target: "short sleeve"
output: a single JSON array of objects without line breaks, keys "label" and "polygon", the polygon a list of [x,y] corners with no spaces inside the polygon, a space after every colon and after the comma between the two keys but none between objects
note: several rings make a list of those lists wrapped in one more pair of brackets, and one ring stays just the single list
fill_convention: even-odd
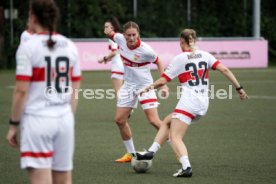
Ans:
[{"label": "short sleeve", "polygon": [[147,49],[147,52],[145,60],[151,62],[152,63],[156,63],[158,61],[158,57],[155,51],[148,45],[146,45]]},{"label": "short sleeve", "polygon": [[23,45],[20,45],[16,53],[16,80],[19,81],[31,81],[32,76],[33,74],[31,60],[31,53],[30,49],[28,49],[26,44],[21,44]]},{"label": "short sleeve", "polygon": [[110,39],[109,40],[110,49],[113,51],[116,51],[118,49],[118,45],[113,41]]},{"label": "short sleeve", "polygon": [[215,70],[217,66],[220,62],[219,60],[218,60],[212,55],[208,53],[208,64],[209,68],[213,69],[214,70]]},{"label": "short sleeve", "polygon": [[20,37],[20,44],[24,43],[31,39],[32,35],[28,32],[26,30],[23,32],[22,33]]},{"label": "short sleeve", "polygon": [[[183,72],[182,70],[185,68],[184,65],[185,61],[184,63],[183,58],[182,61],[180,56],[175,56],[177,57],[174,57],[172,61],[168,66],[165,71],[162,75],[162,77],[163,77],[168,81],[172,80],[173,79]],[[184,64],[183,65],[183,66],[180,65]]]},{"label": "short sleeve", "polygon": [[117,43],[118,45],[119,46],[127,43],[126,42],[124,35],[120,33],[115,33],[113,36],[113,41]]}]

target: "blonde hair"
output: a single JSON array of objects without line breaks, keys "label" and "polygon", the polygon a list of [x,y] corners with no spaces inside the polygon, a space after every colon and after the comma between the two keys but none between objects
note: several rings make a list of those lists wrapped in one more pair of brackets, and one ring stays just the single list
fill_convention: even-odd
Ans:
[{"label": "blonde hair", "polygon": [[135,28],[138,32],[139,33],[140,33],[140,29],[137,23],[133,22],[134,21],[130,21],[126,23],[123,25],[123,32],[125,33],[127,29],[131,28]]},{"label": "blonde hair", "polygon": [[196,48],[195,44],[196,40],[196,31],[192,29],[185,29],[181,32],[180,37],[181,38],[185,39],[184,40],[191,49],[192,51],[192,55],[194,55]]}]

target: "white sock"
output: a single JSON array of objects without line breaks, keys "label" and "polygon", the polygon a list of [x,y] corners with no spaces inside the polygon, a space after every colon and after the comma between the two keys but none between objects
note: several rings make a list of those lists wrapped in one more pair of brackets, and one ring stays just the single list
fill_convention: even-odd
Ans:
[{"label": "white sock", "polygon": [[150,148],[147,150],[155,153],[161,148],[159,147],[161,147],[159,143],[155,142],[154,142]]},{"label": "white sock", "polygon": [[172,142],[171,139],[168,139],[167,142],[170,146],[172,146]]},{"label": "white sock", "polygon": [[124,144],[128,153],[136,153],[133,141],[132,137],[131,139],[123,141]]},{"label": "white sock", "polygon": [[184,170],[188,168],[186,167],[191,167],[191,165],[189,161],[188,156],[181,156],[179,160],[182,165],[182,167]]}]

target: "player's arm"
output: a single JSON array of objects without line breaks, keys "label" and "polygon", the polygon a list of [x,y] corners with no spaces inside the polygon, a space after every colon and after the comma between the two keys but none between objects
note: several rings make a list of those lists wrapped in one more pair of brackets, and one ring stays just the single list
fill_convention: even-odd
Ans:
[{"label": "player's arm", "polygon": [[117,52],[118,51],[115,50],[111,51],[108,55],[103,57],[103,58],[98,61],[100,63],[104,63],[102,62],[106,63],[112,59],[117,53]]},{"label": "player's arm", "polygon": [[236,89],[240,96],[240,98],[241,100],[248,99],[248,96],[243,88],[238,81],[234,75],[226,66],[221,63],[219,63],[216,67],[216,69],[220,71],[224,76],[230,80]]},{"label": "player's arm", "polygon": [[141,93],[144,93],[154,89],[157,89],[167,84],[168,82],[169,81],[165,79],[167,78],[161,77],[152,84],[143,90]]},{"label": "player's arm", "polygon": [[13,147],[18,147],[18,144],[16,136],[17,132],[17,126],[20,122],[21,117],[24,109],[24,104],[26,100],[28,93],[30,82],[28,81],[16,81],[15,88],[13,94],[12,101],[12,105],[10,121],[10,125],[9,130],[7,134],[6,138],[10,146],[11,145]]},{"label": "player's arm", "polygon": [[72,84],[72,91],[71,100],[71,104],[72,112],[75,114],[77,107],[78,103],[79,93],[78,94],[80,87],[81,83],[80,80],[78,81],[73,81]]},{"label": "player's arm", "polygon": [[[158,71],[161,77],[163,75],[164,71],[164,67],[162,62],[159,57],[158,57],[156,61],[155,62],[155,63],[157,66]],[[167,96],[169,93],[169,87],[168,89],[167,85],[165,85],[167,83],[163,84],[162,86],[160,86],[162,90],[162,96]]]}]

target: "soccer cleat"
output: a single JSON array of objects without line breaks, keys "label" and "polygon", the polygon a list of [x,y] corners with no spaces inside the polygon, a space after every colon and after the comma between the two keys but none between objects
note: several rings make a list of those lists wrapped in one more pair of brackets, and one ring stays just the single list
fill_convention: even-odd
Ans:
[{"label": "soccer cleat", "polygon": [[124,156],[116,160],[115,161],[115,162],[122,163],[131,162],[132,156],[132,154],[128,153],[127,152]]},{"label": "soccer cleat", "polygon": [[152,160],[154,156],[154,152],[148,151],[146,149],[146,151],[142,153],[140,152],[141,153],[137,152],[136,155],[136,159],[139,160]]},{"label": "soccer cleat", "polygon": [[193,168],[189,167],[188,168],[184,170],[183,168],[182,170],[182,168],[177,171],[177,172],[172,175],[175,177],[192,177],[192,169]]}]

